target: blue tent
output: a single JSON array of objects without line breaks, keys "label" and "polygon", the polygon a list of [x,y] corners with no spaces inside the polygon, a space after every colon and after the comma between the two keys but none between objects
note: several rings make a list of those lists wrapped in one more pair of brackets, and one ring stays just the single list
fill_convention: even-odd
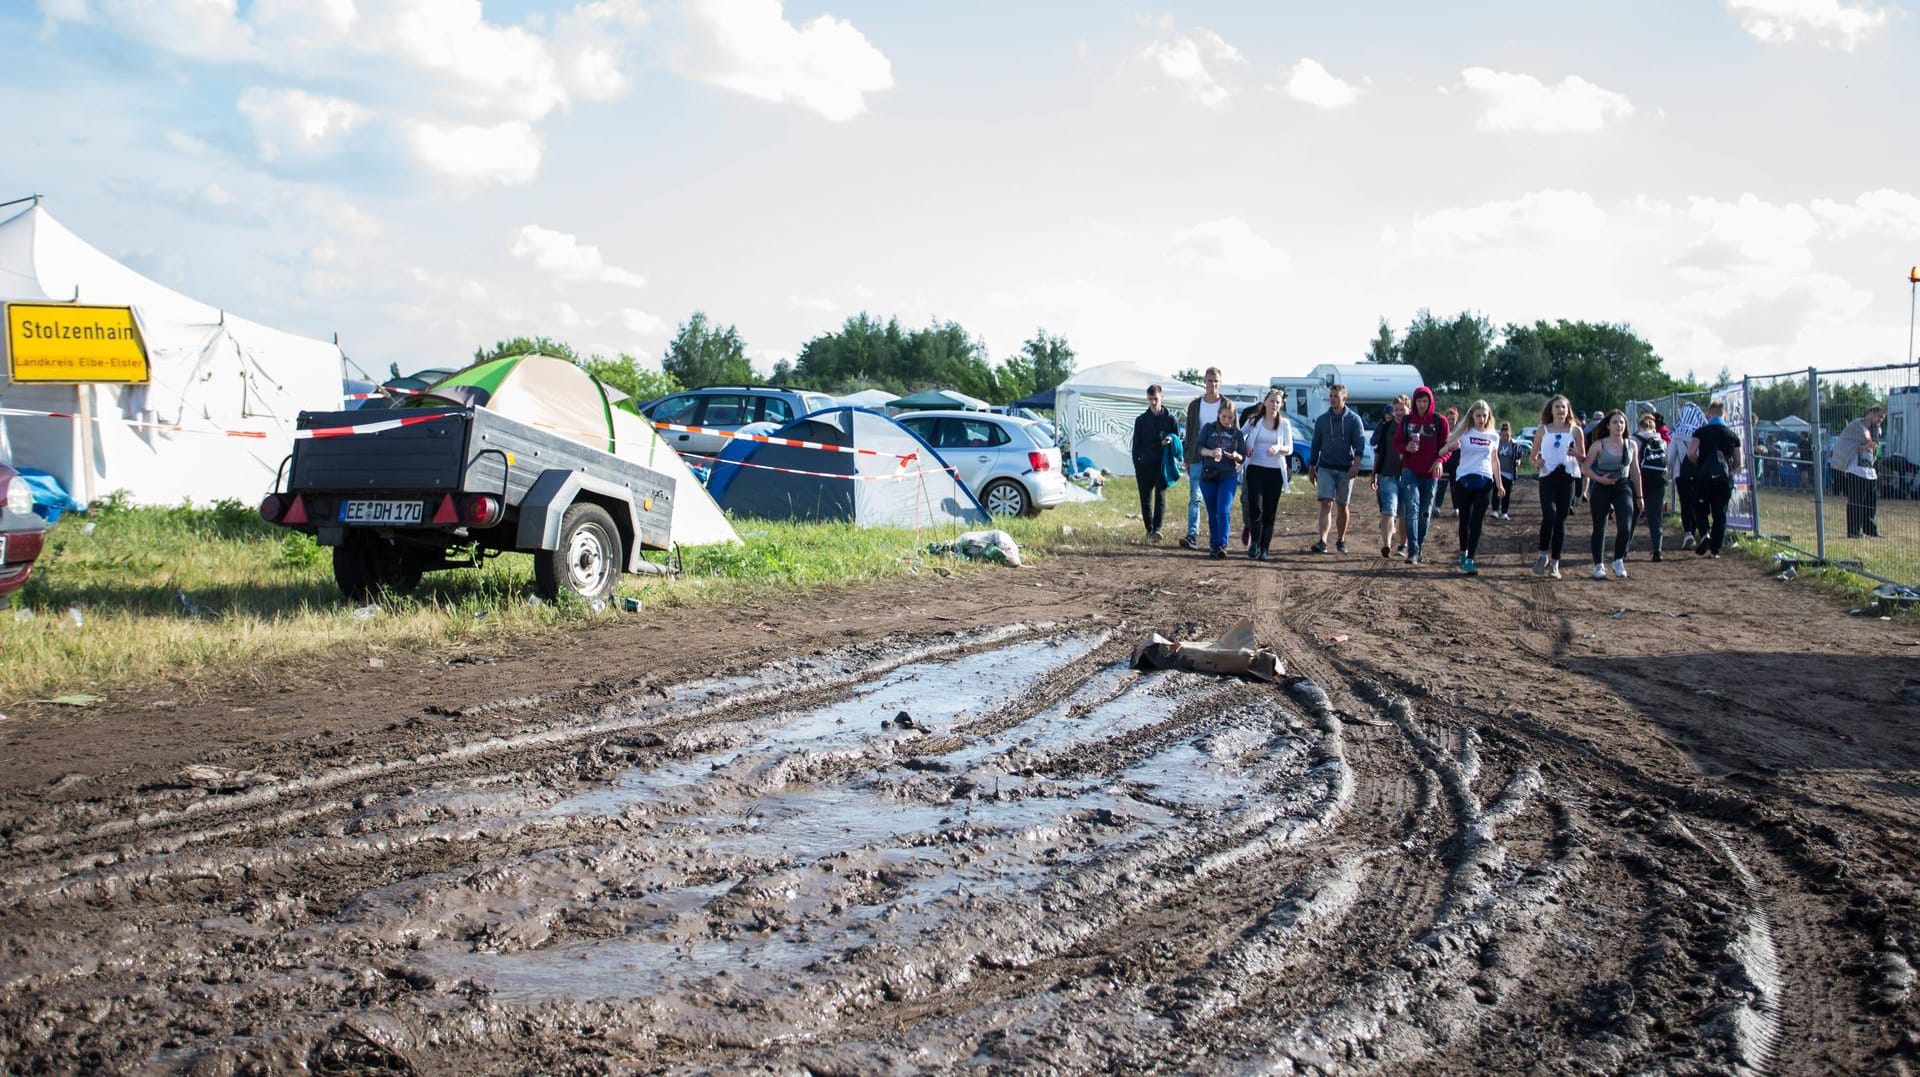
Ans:
[{"label": "blue tent", "polygon": [[823,410],[786,424],[770,436],[863,450],[857,453],[738,440],[728,445],[713,466],[707,490],[721,507],[735,514],[780,520],[846,520],[861,526],[939,527],[984,525],[990,520],[987,513],[930,445],[890,417],[867,409],[841,407]]},{"label": "blue tent", "polygon": [[1035,410],[1053,410],[1055,406],[1055,388],[1049,388],[1024,398],[1014,401],[1012,406],[1029,408]]}]

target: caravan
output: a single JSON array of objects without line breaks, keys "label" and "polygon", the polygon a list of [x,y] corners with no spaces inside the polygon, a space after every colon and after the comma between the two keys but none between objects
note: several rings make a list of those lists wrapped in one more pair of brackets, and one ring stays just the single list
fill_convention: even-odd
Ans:
[{"label": "caravan", "polygon": [[1304,377],[1271,378],[1271,386],[1286,389],[1295,412],[1310,423],[1328,407],[1327,388],[1335,384],[1345,384],[1348,389],[1348,406],[1354,409],[1371,425],[1398,394],[1409,395],[1424,382],[1416,367],[1403,364],[1319,364]]}]

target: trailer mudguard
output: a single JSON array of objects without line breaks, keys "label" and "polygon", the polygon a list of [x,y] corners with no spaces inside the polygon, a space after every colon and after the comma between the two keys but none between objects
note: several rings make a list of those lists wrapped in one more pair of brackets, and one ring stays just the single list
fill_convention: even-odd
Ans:
[{"label": "trailer mudguard", "polygon": [[562,520],[566,511],[584,492],[598,495],[593,499],[608,509],[618,523],[624,523],[626,551],[624,571],[636,571],[634,566],[642,561],[641,526],[633,501],[633,492],[625,485],[604,481],[579,470],[550,469],[540,473],[520,503],[516,548],[522,550],[552,550],[560,545]]}]

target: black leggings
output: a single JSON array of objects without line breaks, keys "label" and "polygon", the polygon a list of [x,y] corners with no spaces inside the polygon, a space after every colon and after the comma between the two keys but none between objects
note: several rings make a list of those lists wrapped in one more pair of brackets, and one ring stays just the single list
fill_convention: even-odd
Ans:
[{"label": "black leggings", "polygon": [[1663,552],[1662,528],[1664,515],[1665,481],[1654,473],[1642,470],[1642,483],[1644,498],[1644,514],[1647,524],[1652,552],[1657,555]]},{"label": "black leggings", "polygon": [[1593,562],[1599,565],[1603,560],[1604,539],[1608,516],[1613,516],[1615,530],[1613,560],[1623,560],[1627,554],[1634,526],[1632,489],[1624,477],[1610,486],[1594,480],[1590,488],[1591,510],[1593,523],[1590,547]]},{"label": "black leggings", "polygon": [[1136,469],[1139,483],[1139,493],[1142,517],[1146,531],[1150,533],[1160,531],[1163,521],[1165,506],[1166,487],[1161,476]]},{"label": "black leggings", "polygon": [[1510,514],[1510,506],[1514,490],[1516,476],[1506,475],[1503,478],[1503,485],[1501,493],[1494,498],[1491,506],[1493,510],[1503,514]]},{"label": "black leggings", "polygon": [[1451,485],[1456,507],[1460,510],[1459,525],[1459,541],[1462,554],[1469,558],[1475,558],[1482,533],[1484,518],[1493,497],[1493,488],[1489,485],[1470,490],[1456,479]]},{"label": "black leggings", "polygon": [[1247,491],[1244,499],[1249,508],[1251,540],[1255,547],[1265,550],[1270,547],[1277,514],[1278,503],[1285,486],[1286,474],[1285,468],[1250,466],[1245,469]]},{"label": "black leggings", "polygon": [[1539,486],[1542,515],[1538,549],[1557,561],[1561,558],[1565,535],[1565,521],[1573,503],[1575,479],[1563,470],[1558,470],[1539,478]]},{"label": "black leggings", "polygon": [[1684,473],[1675,478],[1676,499],[1680,510],[1683,532],[1698,538],[1706,533],[1707,525],[1703,513],[1704,499],[1699,480],[1690,474]]},{"label": "black leggings", "polygon": [[1704,516],[1711,530],[1704,547],[1717,555],[1722,549],[1726,532],[1728,511],[1733,492],[1731,476],[1697,480],[1696,484],[1704,503]]}]

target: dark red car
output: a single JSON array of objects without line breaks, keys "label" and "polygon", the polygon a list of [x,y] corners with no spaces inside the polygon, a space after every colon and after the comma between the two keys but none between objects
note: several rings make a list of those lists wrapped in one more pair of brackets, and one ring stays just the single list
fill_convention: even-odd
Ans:
[{"label": "dark red car", "polygon": [[42,549],[47,522],[33,512],[31,493],[27,484],[12,467],[0,463],[0,492],[4,492],[4,499],[0,501],[0,598],[9,595],[23,586],[30,577],[33,564]]}]

